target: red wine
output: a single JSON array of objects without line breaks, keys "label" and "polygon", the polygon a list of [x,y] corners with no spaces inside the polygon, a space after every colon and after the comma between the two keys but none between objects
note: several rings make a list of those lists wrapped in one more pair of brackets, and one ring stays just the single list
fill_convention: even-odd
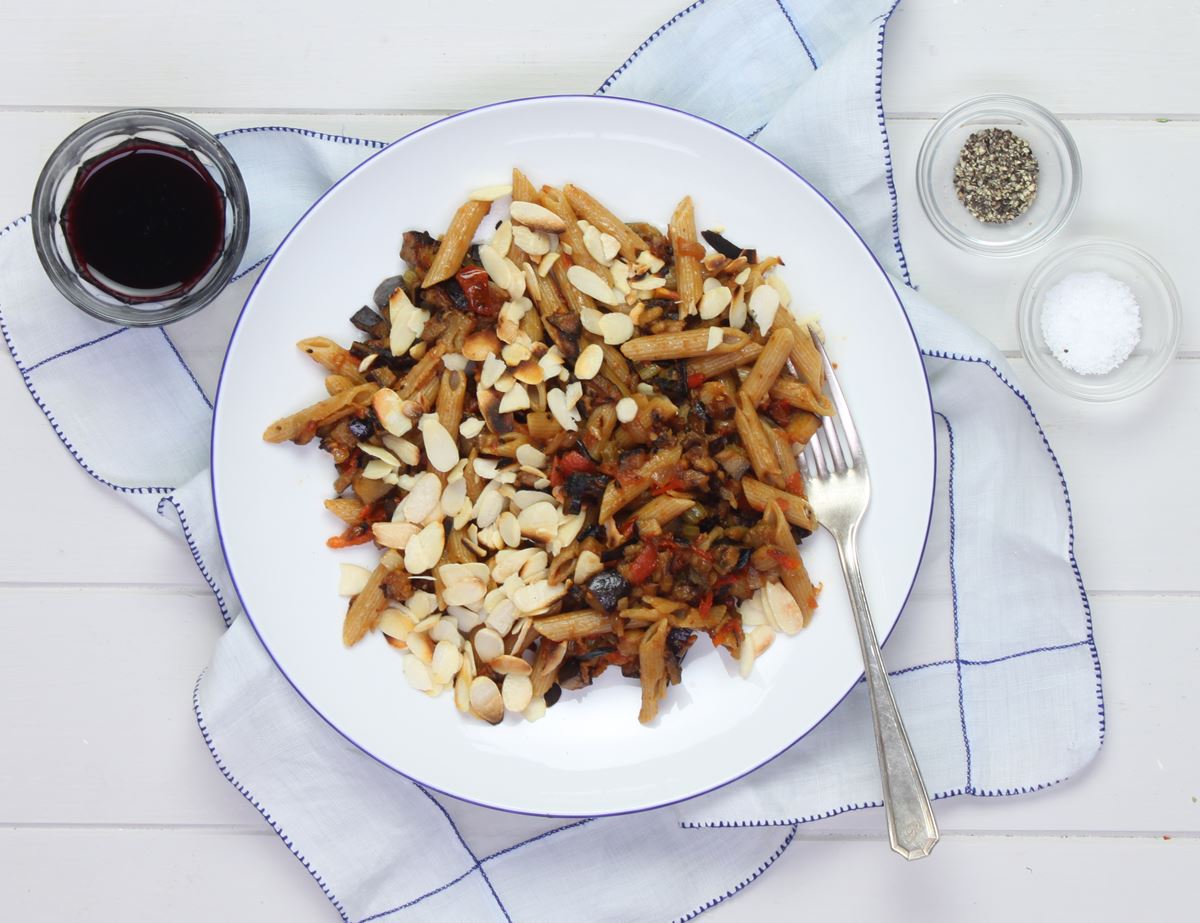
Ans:
[{"label": "red wine", "polygon": [[82,164],[60,215],[68,246],[77,270],[89,282],[126,303],[155,301],[184,294],[207,274],[222,252],[225,228],[225,200],[221,188],[194,154],[180,147],[135,138]]}]

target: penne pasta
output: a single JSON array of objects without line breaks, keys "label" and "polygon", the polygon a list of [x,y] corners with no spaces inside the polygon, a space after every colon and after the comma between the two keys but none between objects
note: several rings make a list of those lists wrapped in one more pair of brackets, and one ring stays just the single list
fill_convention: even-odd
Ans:
[{"label": "penne pasta", "polygon": [[[565,223],[566,229],[559,234],[560,244],[570,248],[570,260],[574,263],[585,267],[603,278],[608,278],[608,270],[592,257],[586,247],[574,210],[562,191],[553,187],[543,186],[538,203],[553,212]],[[560,258],[555,265],[562,263]]]},{"label": "penne pasta", "polygon": [[340,392],[287,417],[282,418],[269,425],[263,435],[264,440],[271,443],[280,443],[286,441],[308,442],[312,437],[317,427],[348,408],[357,407],[364,407],[369,404],[371,396],[378,388],[374,384],[366,383]]},{"label": "penne pasta", "polygon": [[609,234],[617,240],[620,247],[620,253],[629,261],[634,260],[639,252],[647,250],[649,246],[644,240],[590,194],[581,188],[572,184],[568,184],[563,187],[564,194],[578,216],[588,221],[601,232]]},{"label": "penne pasta", "polygon": [[611,616],[599,614],[591,610],[578,610],[534,619],[533,625],[535,630],[544,637],[556,642],[571,641],[599,635],[612,631],[613,627],[613,620]]},{"label": "penne pasta", "polygon": [[411,398],[433,381],[442,363],[442,356],[446,351],[446,345],[438,343],[428,349],[418,362],[408,372],[395,389],[402,399]]},{"label": "penne pasta", "polygon": [[781,470],[763,424],[754,406],[743,392],[736,396],[736,402],[734,418],[737,431],[757,477],[764,480],[768,480],[781,474]]},{"label": "penne pasta", "polygon": [[811,386],[789,376],[780,376],[769,389],[770,396],[791,406],[821,416],[833,416],[834,410],[831,400],[823,394],[814,393]]},{"label": "penne pasta", "polygon": [[808,328],[802,328],[790,310],[782,309],[776,313],[776,324],[781,323],[793,332],[794,338],[790,358],[798,378],[812,389],[813,393],[818,395],[822,394],[824,387],[824,372],[820,354],[813,342]]},{"label": "penne pasta", "polygon": [[436,412],[440,423],[450,434],[457,434],[462,420],[464,403],[466,392],[466,377],[461,371],[442,371],[436,402]]},{"label": "penne pasta", "polygon": [[788,360],[794,340],[794,336],[791,330],[784,328],[773,331],[746,379],[742,383],[741,392],[747,396],[751,404],[758,406],[778,377],[781,370]]},{"label": "penne pasta", "polygon": [[595,309],[593,300],[570,283],[567,274],[570,262],[566,259],[560,259],[555,261],[550,271],[549,279],[557,290],[558,295],[575,314],[581,314],[586,309]]},{"label": "penne pasta", "polygon": [[429,269],[422,283],[422,287],[426,288],[450,278],[461,268],[463,259],[481,222],[491,208],[491,202],[468,201],[459,207],[439,245]]},{"label": "penne pasta", "polygon": [[[748,333],[730,328],[718,328],[712,327],[649,335],[632,339],[621,345],[620,350],[630,360],[644,362],[694,358],[709,355],[724,355],[736,351],[748,341]],[[719,330],[722,338],[713,348],[709,348],[710,330]]]},{"label": "penne pasta", "polygon": [[331,396],[335,395],[354,386],[355,382],[345,376],[337,374],[331,374],[326,377],[324,382],[327,393]]},{"label": "penne pasta", "polygon": [[512,197],[514,201],[537,202],[537,189],[522,171],[514,167],[512,171]]},{"label": "penne pasta", "polygon": [[381,586],[390,571],[381,563],[373,570],[364,587],[353,599],[348,607],[343,626],[343,643],[347,646],[353,646],[376,627],[386,600]]},{"label": "penne pasta", "polygon": [[810,532],[816,528],[817,522],[811,506],[805,498],[780,490],[753,478],[747,477],[742,480],[742,489],[747,501],[752,508],[759,511],[765,510],[768,503],[773,500],[777,501],[788,523]]},{"label": "penne pasta", "polygon": [[696,501],[688,497],[679,497],[663,495],[652,499],[639,508],[635,515],[640,528],[644,528],[644,523],[653,522],[661,527],[696,506]]},{"label": "penne pasta", "polygon": [[703,248],[697,241],[693,204],[690,196],[685,196],[676,209],[669,226],[669,237],[675,253],[676,289],[679,295],[680,307],[680,316],[685,318],[697,312],[697,307],[703,292],[703,278],[699,256],[703,256]]},{"label": "penne pasta", "polygon": [[744,344],[734,351],[718,354],[708,354],[688,361],[689,377],[699,376],[703,379],[711,379],[737,368],[754,362],[764,349],[761,345],[748,338]]},{"label": "penne pasta", "polygon": [[770,442],[781,471],[780,476],[781,483],[786,489],[804,495],[803,480],[800,473],[796,454],[786,432],[773,425],[764,424],[764,428]]},{"label": "penne pasta", "polygon": [[656,480],[662,479],[675,469],[681,457],[681,449],[676,446],[657,452],[643,467],[638,478],[623,484],[616,480],[610,481],[607,485],[601,500],[598,516],[598,521],[601,525],[611,520],[615,514],[648,490]]},{"label": "penne pasta", "polygon": [[795,600],[802,614],[803,627],[807,627],[816,606],[816,592],[801,557],[799,548],[792,534],[787,520],[777,499],[770,499],[764,511],[764,523],[768,528],[773,543],[783,556],[780,571],[780,580]]},{"label": "penne pasta", "polygon": [[349,351],[325,337],[314,337],[298,341],[297,347],[331,372],[348,379],[357,384],[366,380],[359,370],[360,360],[351,355]]}]

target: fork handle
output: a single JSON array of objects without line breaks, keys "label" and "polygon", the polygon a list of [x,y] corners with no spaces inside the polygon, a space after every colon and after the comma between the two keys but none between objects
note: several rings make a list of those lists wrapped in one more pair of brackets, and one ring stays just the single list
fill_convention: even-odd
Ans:
[{"label": "fork handle", "polygon": [[927,856],[940,838],[924,783],[893,696],[871,616],[859,566],[857,546],[857,527],[852,527],[837,543],[842,567],[848,589],[864,662],[866,683],[871,704],[884,801],[892,850],[910,860]]}]

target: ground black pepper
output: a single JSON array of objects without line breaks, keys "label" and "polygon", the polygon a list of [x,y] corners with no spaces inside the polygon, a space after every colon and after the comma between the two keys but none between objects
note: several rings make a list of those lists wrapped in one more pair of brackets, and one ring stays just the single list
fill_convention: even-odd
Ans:
[{"label": "ground black pepper", "polygon": [[1023,215],[1037,196],[1038,162],[1027,141],[1006,129],[989,128],[972,133],[964,144],[954,171],[954,187],[959,200],[975,218],[985,223],[996,224],[1009,222]]}]

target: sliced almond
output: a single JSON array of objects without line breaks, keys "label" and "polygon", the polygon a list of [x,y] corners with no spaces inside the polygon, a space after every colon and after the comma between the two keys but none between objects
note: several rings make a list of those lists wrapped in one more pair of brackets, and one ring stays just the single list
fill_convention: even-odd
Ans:
[{"label": "sliced almond", "polygon": [[376,353],[370,353],[365,356],[359,364],[358,369],[359,373],[366,373],[378,358],[380,354]]},{"label": "sliced almond", "polygon": [[556,233],[560,233],[566,230],[566,224],[558,215],[546,208],[535,203],[520,201],[514,201],[510,207],[510,216],[513,221],[519,224],[535,230]]},{"label": "sliced almond", "polygon": [[372,459],[363,468],[361,473],[363,477],[369,480],[385,480],[396,473],[396,467],[378,459]]},{"label": "sliced almond", "polygon": [[771,645],[775,637],[775,631],[767,625],[759,625],[747,634],[742,643],[739,660],[740,673],[743,678],[749,678],[754,663]]},{"label": "sliced almond", "polygon": [[[541,549],[536,549],[533,554],[523,563],[519,573],[520,583],[529,583],[541,579],[548,567],[549,557],[546,551]],[[521,586],[515,584],[511,589],[514,594]]]},{"label": "sliced almond", "polygon": [[[701,299],[699,307],[699,315],[701,319],[708,320],[718,317],[730,304],[732,300],[732,294],[729,289],[718,284],[717,286],[705,292]],[[705,281],[716,281],[712,278]]]},{"label": "sliced almond", "polygon": [[544,579],[536,581],[525,586],[515,592],[512,600],[518,611],[527,615],[536,615],[543,612],[566,594],[567,588],[565,584],[552,585]]},{"label": "sliced almond", "polygon": [[408,542],[404,551],[405,555],[404,565],[407,572],[412,575],[419,575],[427,572],[438,562],[444,549],[445,537],[444,528],[440,520],[430,523]]},{"label": "sliced almond", "polygon": [[803,627],[803,613],[793,596],[781,583],[770,581],[765,585],[763,600],[768,623],[789,635],[799,632]]},{"label": "sliced almond", "polygon": [[387,449],[367,443],[359,442],[357,448],[365,454],[382,461],[393,467],[397,467],[401,464],[400,460]]},{"label": "sliced almond", "polygon": [[748,306],[749,312],[754,318],[761,332],[766,335],[772,324],[780,305],[780,297],[778,292],[769,285],[758,285],[751,295]]},{"label": "sliced almond", "polygon": [[503,653],[488,664],[495,672],[506,675],[530,676],[532,669],[529,662],[519,657]]},{"label": "sliced almond", "polygon": [[764,281],[776,291],[779,296],[780,306],[786,308],[790,306],[792,300],[790,291],[784,281],[778,274],[774,272]]},{"label": "sliced almond", "polygon": [[556,537],[559,520],[559,512],[552,503],[541,501],[522,509],[518,517],[518,523],[522,535],[542,543],[547,543]]},{"label": "sliced almond", "polygon": [[513,385],[504,395],[499,406],[499,413],[509,413],[524,410],[528,410],[531,406],[527,389],[524,385],[515,381]]},{"label": "sliced almond", "polygon": [[522,714],[525,719],[530,722],[536,722],[544,717],[547,711],[547,705],[544,697],[540,696],[531,697],[531,702],[524,710]]},{"label": "sliced almond", "polygon": [[463,342],[462,353],[468,360],[482,362],[490,355],[499,355],[502,345],[494,329],[476,331],[468,335]]},{"label": "sliced almond", "polygon": [[498,356],[499,348],[496,355],[489,355],[483,361],[483,365],[480,371],[479,384],[484,389],[491,388],[500,377],[508,368]]},{"label": "sliced almond", "polygon": [[397,512],[409,523],[423,523],[438,506],[440,501],[442,490],[440,478],[431,472],[422,472],[415,479],[409,492],[397,507]]},{"label": "sliced almond", "polygon": [[584,245],[590,255],[599,263],[606,266],[611,263],[615,254],[606,257],[601,232],[593,226],[588,225],[583,234]]},{"label": "sliced almond", "polygon": [[516,458],[522,464],[538,469],[543,469],[548,460],[547,456],[533,445],[526,443],[519,446],[516,450]]},{"label": "sliced almond", "polygon": [[405,465],[411,467],[418,465],[420,461],[420,450],[417,445],[406,439],[386,434],[382,438],[389,450]]},{"label": "sliced almond", "polygon": [[500,634],[491,628],[485,627],[478,630],[475,634],[472,641],[475,652],[482,663],[489,664],[504,653],[504,643]]},{"label": "sliced almond", "polygon": [[449,615],[440,617],[438,623],[429,630],[429,636],[435,643],[448,642],[453,644],[459,650],[464,642],[458,627],[457,619]]},{"label": "sliced almond", "polygon": [[543,256],[539,262],[537,270],[537,275],[544,278],[549,274],[554,263],[561,256],[558,252],[552,251]]},{"label": "sliced almond", "polygon": [[500,254],[506,255],[509,251],[513,240],[513,230],[510,222],[506,220],[499,223],[489,243],[493,250]]},{"label": "sliced almond", "polygon": [[459,426],[459,432],[462,437],[471,440],[475,439],[483,430],[485,426],[484,421],[477,417],[466,417]]},{"label": "sliced almond", "polygon": [[504,706],[500,691],[491,677],[477,676],[471,681],[469,689],[469,703],[471,712],[493,725],[498,724],[503,720]]},{"label": "sliced almond", "polygon": [[484,269],[493,282],[501,288],[507,290],[511,282],[511,272],[509,268],[510,264],[504,256],[488,244],[484,244],[478,248],[480,261]]},{"label": "sliced almond", "polygon": [[466,635],[483,623],[485,617],[482,613],[463,607],[452,606],[447,608],[447,613],[455,619],[459,632]]},{"label": "sliced almond", "polygon": [[664,261],[659,258],[649,251],[641,251],[636,255],[635,264],[639,269],[655,273],[661,270],[665,265]]},{"label": "sliced almond", "polygon": [[432,678],[434,682],[445,684],[452,681],[462,666],[462,655],[458,647],[452,642],[444,640],[438,641],[434,649],[430,666]]},{"label": "sliced almond", "polygon": [[724,332],[722,328],[716,327],[709,328],[706,350],[710,351],[722,344],[724,336]]},{"label": "sliced almond", "polygon": [[476,456],[472,461],[472,467],[475,475],[484,480],[491,480],[495,478],[498,472],[499,466],[499,459],[483,456]]},{"label": "sliced almond", "polygon": [[[498,584],[502,584],[510,577],[519,573],[521,567],[539,550],[534,548],[506,550],[498,552],[492,563],[492,579]],[[489,603],[491,607],[496,603]]]},{"label": "sliced almond", "polygon": [[578,379],[587,380],[594,378],[601,368],[604,358],[603,350],[598,344],[592,343],[583,349],[576,361],[574,368],[574,373]]},{"label": "sliced almond", "polygon": [[629,283],[631,289],[635,291],[653,291],[663,286],[666,281],[664,277],[655,275],[648,275],[640,278],[631,279]]},{"label": "sliced almond", "polygon": [[555,553],[574,542],[586,523],[586,512],[581,511],[560,521],[555,540],[558,547]]},{"label": "sliced almond", "polygon": [[468,194],[468,199],[472,201],[491,202],[512,194],[512,186],[509,184],[496,184],[476,188]]},{"label": "sliced almond", "polygon": [[372,525],[372,531],[375,541],[383,547],[404,550],[409,542],[420,530],[419,526],[408,522],[377,522]]},{"label": "sliced almond", "polygon": [[414,619],[423,620],[434,614],[438,606],[436,595],[427,591],[415,591],[408,601],[406,605]]},{"label": "sliced almond", "polygon": [[416,310],[402,287],[397,287],[390,296],[388,305],[390,322],[389,347],[394,356],[399,357],[406,354],[418,335],[411,329],[409,321]]},{"label": "sliced almond", "polygon": [[729,312],[729,323],[730,327],[740,330],[744,328],[747,318],[747,308],[745,300],[744,289],[739,288],[733,297],[732,303]]},{"label": "sliced almond", "polygon": [[519,512],[536,503],[541,502],[546,502],[553,503],[554,499],[552,495],[542,491],[530,490],[523,489],[515,492],[512,498],[512,506]]},{"label": "sliced almond", "polygon": [[440,500],[440,504],[443,516],[455,517],[460,512],[467,501],[467,482],[463,477],[450,482],[443,491]]},{"label": "sliced almond", "polygon": [[403,670],[407,683],[419,691],[430,691],[433,684],[430,668],[424,662],[414,656],[404,657]]},{"label": "sliced almond", "polygon": [[378,419],[386,431],[395,436],[404,436],[412,427],[412,420],[402,412],[403,403],[397,392],[389,388],[382,388],[372,397],[372,405]]},{"label": "sliced almond", "polygon": [[595,308],[585,307],[580,314],[581,323],[584,329],[593,334],[598,336],[602,335],[602,330],[600,324],[603,314]]},{"label": "sliced almond", "polygon": [[590,550],[583,550],[576,561],[573,579],[576,584],[581,584],[604,569],[603,563],[597,554]]},{"label": "sliced almond", "polygon": [[421,428],[424,438],[425,451],[430,464],[439,472],[449,472],[458,462],[460,457],[456,440],[445,428],[435,415],[428,415],[422,422]]},{"label": "sliced almond", "polygon": [[506,511],[497,518],[497,527],[504,542],[509,548],[516,548],[521,542],[521,530],[517,518],[513,513]]},{"label": "sliced almond", "polygon": [[550,240],[546,234],[517,224],[513,229],[512,239],[516,246],[530,256],[538,257],[548,254],[550,250]]},{"label": "sliced almond", "polygon": [[443,590],[443,598],[446,604],[476,609],[482,604],[486,591],[485,583],[472,578],[458,580],[445,586]]},{"label": "sliced almond", "polygon": [[531,356],[521,361],[514,369],[512,373],[515,379],[523,384],[532,385],[541,384],[545,379],[545,373],[540,363]]},{"label": "sliced almond", "polygon": [[420,623],[404,639],[409,650],[416,658],[425,664],[429,664],[432,660],[434,645],[426,633],[420,631]]},{"label": "sliced almond", "polygon": [[596,300],[607,305],[616,305],[620,300],[614,292],[612,286],[599,277],[596,273],[578,264],[569,267],[567,272],[568,280],[575,288]]},{"label": "sliced almond", "polygon": [[530,703],[532,699],[532,683],[528,675],[516,674],[509,674],[504,679],[502,689],[502,699],[505,709],[516,712],[522,712]]},{"label": "sliced almond", "polygon": [[625,397],[617,402],[616,409],[616,415],[618,420],[623,423],[628,423],[636,418],[638,411],[638,406],[636,401],[630,397]]},{"label": "sliced almond", "polygon": [[503,510],[505,503],[505,498],[496,490],[485,490],[475,503],[474,512],[476,523],[480,529],[488,527],[495,523]]},{"label": "sliced almond", "polygon": [[408,635],[413,629],[414,625],[412,618],[400,610],[388,608],[383,610],[380,617],[379,626],[380,631],[389,637],[403,642]]},{"label": "sliced almond", "polygon": [[517,609],[510,599],[503,598],[489,611],[485,621],[488,626],[502,636],[507,636],[510,631],[517,616]]},{"label": "sliced almond", "polygon": [[634,332],[634,324],[629,316],[616,312],[602,315],[599,324],[601,333],[607,345],[619,345],[630,339]]},{"label": "sliced almond", "polygon": [[338,587],[338,594],[342,596],[351,597],[358,595],[365,587],[370,577],[371,572],[367,569],[358,565],[343,563],[340,568]]},{"label": "sliced almond", "polygon": [[561,428],[568,431],[577,431],[578,426],[567,404],[565,393],[561,389],[555,388],[547,391],[547,407]]},{"label": "sliced almond", "polygon": [[620,250],[620,243],[616,237],[605,232],[599,234],[602,248],[603,258],[599,261],[606,264],[614,260]]}]

